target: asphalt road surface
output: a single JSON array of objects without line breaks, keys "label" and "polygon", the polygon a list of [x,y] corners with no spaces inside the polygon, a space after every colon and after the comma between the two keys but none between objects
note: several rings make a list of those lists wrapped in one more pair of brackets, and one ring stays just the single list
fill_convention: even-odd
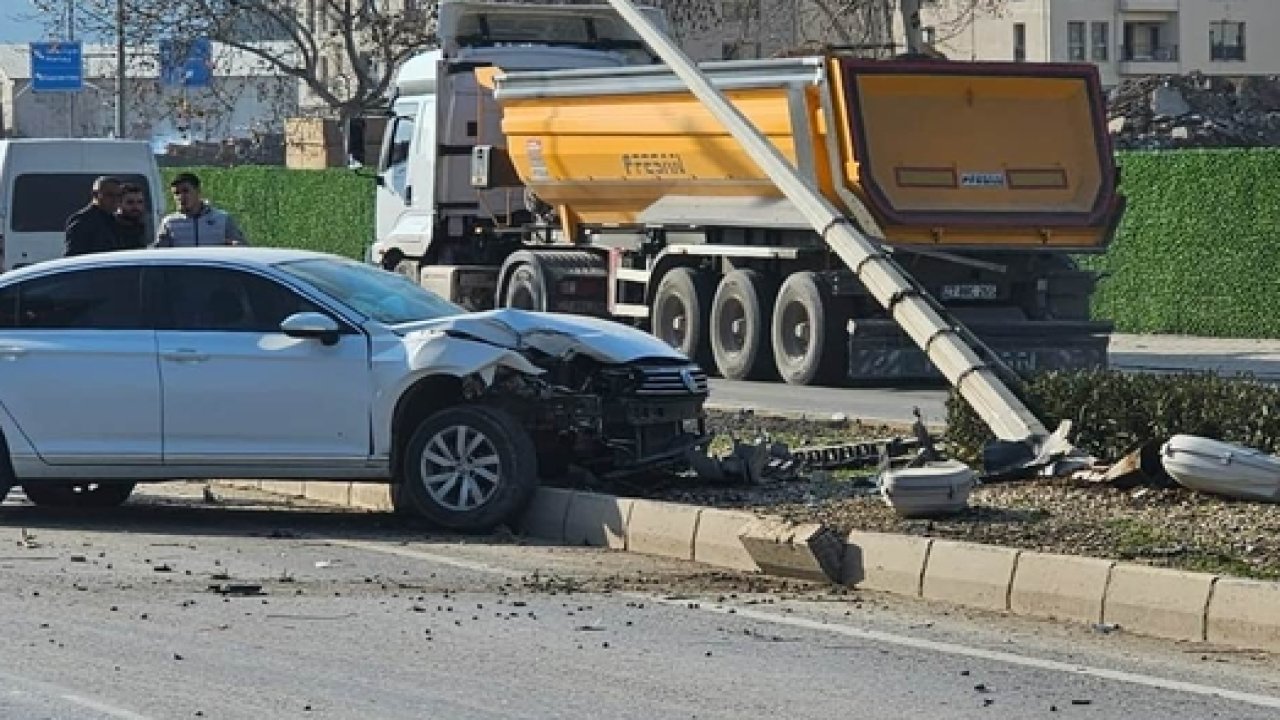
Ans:
[{"label": "asphalt road surface", "polygon": [[[0,717],[17,719],[302,718],[646,718],[1063,718],[1280,718],[1280,661],[1270,656],[1148,640],[1114,632],[949,609],[871,593],[832,594],[831,589],[707,571],[697,566],[602,551],[523,544],[517,538],[434,537],[395,517],[290,504],[248,491],[224,491],[216,504],[202,501],[199,486],[156,487],[112,513],[54,514],[12,501],[0,510],[0,632]],[[260,594],[222,595],[229,585],[260,586]]]},{"label": "asphalt road surface", "polygon": [[[918,407],[927,423],[945,423],[946,385],[941,382],[931,387],[875,387],[853,388],[797,387],[778,382],[744,382],[713,379],[711,383],[711,402],[715,407],[804,414],[820,417],[844,416],[854,418],[895,422],[908,422],[914,419],[913,409]],[[1280,380],[1280,340],[1236,340],[1172,336],[1114,335],[1109,354],[1113,367],[1134,372],[1214,371],[1224,375],[1248,373],[1265,380]]]}]

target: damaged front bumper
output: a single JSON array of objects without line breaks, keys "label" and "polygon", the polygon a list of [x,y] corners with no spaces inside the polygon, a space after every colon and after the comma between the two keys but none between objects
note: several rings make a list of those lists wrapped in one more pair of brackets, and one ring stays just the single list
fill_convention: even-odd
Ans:
[{"label": "damaged front bumper", "polygon": [[544,385],[532,392],[528,385],[518,388],[500,383],[494,396],[512,408],[530,430],[541,457],[565,459],[603,478],[613,478],[687,466],[688,452],[709,444],[704,405],[707,397],[704,376],[700,376],[700,383],[694,383],[695,392],[667,390],[656,394],[646,394],[643,381],[622,392],[574,392],[562,387]]}]

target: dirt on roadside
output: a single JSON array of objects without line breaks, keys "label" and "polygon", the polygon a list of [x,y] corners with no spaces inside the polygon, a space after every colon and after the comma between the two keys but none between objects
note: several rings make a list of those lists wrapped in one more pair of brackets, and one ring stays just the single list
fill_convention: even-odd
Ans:
[{"label": "dirt on roadside", "polygon": [[[1063,479],[1039,479],[978,486],[971,495],[969,509],[954,516],[930,520],[904,520],[882,501],[874,484],[874,469],[835,473],[801,473],[798,479],[757,485],[713,484],[691,478],[671,478],[654,485],[627,487],[625,494],[715,507],[745,509],[776,514],[798,522],[820,522],[843,533],[853,529],[910,534],[1009,546],[1038,551],[1102,557],[1174,568],[1266,579],[1280,579],[1280,505],[1219,498],[1182,489],[1140,488],[1127,490]],[[711,427],[724,436],[717,447],[723,451],[730,446],[726,436],[735,435],[746,441],[763,435],[794,448],[805,445],[906,436],[900,431],[846,421],[770,418],[735,412],[712,412]]]}]

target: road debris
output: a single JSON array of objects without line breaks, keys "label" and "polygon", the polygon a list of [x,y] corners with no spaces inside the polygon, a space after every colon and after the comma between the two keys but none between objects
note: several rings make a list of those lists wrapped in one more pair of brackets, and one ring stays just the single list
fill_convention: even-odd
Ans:
[{"label": "road debris", "polygon": [[1280,458],[1251,448],[1193,435],[1175,435],[1160,447],[1160,456],[1164,469],[1178,484],[1191,490],[1241,499],[1280,502]]},{"label": "road debris", "polygon": [[727,456],[716,458],[708,454],[706,445],[691,449],[685,454],[688,465],[699,478],[706,481],[720,483],[726,482],[752,484],[760,484],[788,479],[794,477],[799,464],[784,444],[772,442],[767,438],[762,438],[750,443],[732,438],[733,448]]},{"label": "road debris", "polygon": [[238,583],[223,583],[219,584],[208,585],[208,591],[227,596],[248,596],[265,595],[261,585],[256,584]]}]

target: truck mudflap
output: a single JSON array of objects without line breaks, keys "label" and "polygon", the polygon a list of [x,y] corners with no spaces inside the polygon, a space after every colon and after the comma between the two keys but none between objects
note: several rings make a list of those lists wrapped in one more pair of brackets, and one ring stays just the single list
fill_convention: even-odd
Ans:
[{"label": "truck mudflap", "polygon": [[[1110,322],[1076,321],[1022,321],[995,323],[969,323],[965,326],[996,353],[1010,368],[1024,377],[1051,370],[1077,370],[1107,367],[1107,349],[1113,326]],[[891,319],[850,320],[848,339],[848,379],[856,381],[903,380],[944,380],[943,376],[932,364],[927,357]]]}]

